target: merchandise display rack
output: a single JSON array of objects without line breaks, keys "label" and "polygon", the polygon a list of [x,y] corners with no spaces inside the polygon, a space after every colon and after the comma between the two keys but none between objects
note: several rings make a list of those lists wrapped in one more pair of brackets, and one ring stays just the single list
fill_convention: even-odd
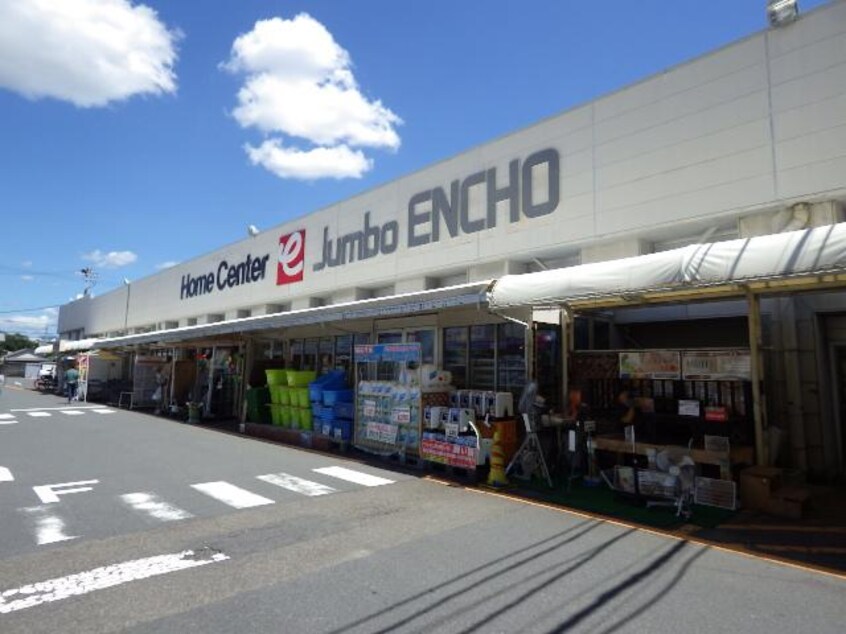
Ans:
[{"label": "merchandise display rack", "polygon": [[419,457],[422,419],[420,376],[421,348],[419,343],[407,344],[355,345],[355,374],[356,380],[354,446],[361,450],[383,456],[398,455],[401,459]]}]

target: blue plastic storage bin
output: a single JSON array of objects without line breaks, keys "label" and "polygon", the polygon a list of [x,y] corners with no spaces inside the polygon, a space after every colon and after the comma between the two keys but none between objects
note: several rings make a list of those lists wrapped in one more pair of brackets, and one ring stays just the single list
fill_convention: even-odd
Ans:
[{"label": "blue plastic storage bin", "polygon": [[309,397],[310,401],[320,403],[323,401],[323,392],[328,389],[337,390],[345,388],[346,384],[345,372],[342,370],[333,370],[319,377],[315,380],[309,383]]},{"label": "blue plastic storage bin", "polygon": [[335,420],[333,424],[333,437],[339,440],[348,441],[351,439],[352,433],[352,421]]},{"label": "blue plastic storage bin", "polygon": [[341,389],[337,390],[323,390],[323,403],[327,406],[332,406],[336,403],[341,402],[352,402],[354,393],[352,389]]},{"label": "blue plastic storage bin", "polygon": [[350,401],[351,402],[336,402],[333,407],[333,410],[335,418],[343,420],[352,420],[355,416],[355,407],[354,403]]}]

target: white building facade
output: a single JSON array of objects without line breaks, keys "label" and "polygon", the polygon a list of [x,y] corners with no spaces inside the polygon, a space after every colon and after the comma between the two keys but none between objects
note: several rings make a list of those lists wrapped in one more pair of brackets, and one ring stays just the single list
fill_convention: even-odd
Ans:
[{"label": "white building facade", "polygon": [[[846,2],[835,1],[786,25],[767,30],[598,99],[364,193],[96,297],[87,297],[61,307],[59,329],[62,339],[107,338],[163,331],[401,295],[406,296],[496,279],[502,276],[639,255],[696,242],[757,236],[842,222],[846,200]],[[791,398],[774,403],[770,416],[791,418],[790,464],[823,475],[842,474],[845,448],[838,400],[846,375],[846,297],[840,291],[776,299],[766,303],[768,348],[779,351],[770,376],[787,386]],[[609,317],[617,325],[746,315],[742,308],[730,302],[618,311]],[[454,321],[465,325],[497,321],[483,310],[466,308]],[[448,326],[440,317],[417,317],[416,323]],[[434,362],[444,362],[440,343]]]}]

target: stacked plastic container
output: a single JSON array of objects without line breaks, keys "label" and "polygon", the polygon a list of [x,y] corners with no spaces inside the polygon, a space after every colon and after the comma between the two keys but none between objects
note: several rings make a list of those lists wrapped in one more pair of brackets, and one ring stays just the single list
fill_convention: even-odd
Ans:
[{"label": "stacked plastic container", "polygon": [[287,426],[293,429],[312,430],[312,415],[309,397],[309,386],[316,378],[316,371],[305,371],[287,370],[287,378],[289,393],[289,422]]},{"label": "stacked plastic container", "polygon": [[279,369],[269,369],[265,371],[270,399],[269,405],[271,414],[271,421],[273,425],[283,426],[283,410],[288,405],[287,382],[287,371]]},{"label": "stacked plastic container", "polygon": [[346,383],[346,378],[343,370],[334,370],[320,377],[311,383],[309,387],[309,393],[314,432],[323,435],[332,435],[333,410],[331,406],[327,406],[324,402],[326,394],[345,389]]}]

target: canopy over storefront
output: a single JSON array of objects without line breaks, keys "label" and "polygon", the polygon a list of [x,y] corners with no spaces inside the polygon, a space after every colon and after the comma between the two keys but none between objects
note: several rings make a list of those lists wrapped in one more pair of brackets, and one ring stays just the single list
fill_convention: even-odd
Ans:
[{"label": "canopy over storefront", "polygon": [[94,338],[90,338],[88,339],[64,341],[60,341],[59,350],[60,353],[86,351],[92,349],[98,340]]},{"label": "canopy over storefront", "polygon": [[34,354],[39,355],[51,355],[54,351],[54,342],[49,344],[41,345],[35,348]]},{"label": "canopy over storefront", "polygon": [[669,251],[616,260],[528,274],[506,275],[495,282],[486,297],[493,311],[520,306],[547,307],[563,306],[578,307],[625,305],[746,295],[749,291],[758,292],[785,290],[819,290],[827,287],[846,285],[846,222],[799,231],[714,243],[692,245]]},{"label": "canopy over storefront", "polygon": [[297,326],[371,318],[411,315],[455,307],[485,304],[485,292],[492,281],[478,282],[413,293],[404,294],[260,316],[235,319],[206,324],[105,339],[93,340],[92,348],[117,348],[126,346],[183,342],[224,335],[271,330]]}]

